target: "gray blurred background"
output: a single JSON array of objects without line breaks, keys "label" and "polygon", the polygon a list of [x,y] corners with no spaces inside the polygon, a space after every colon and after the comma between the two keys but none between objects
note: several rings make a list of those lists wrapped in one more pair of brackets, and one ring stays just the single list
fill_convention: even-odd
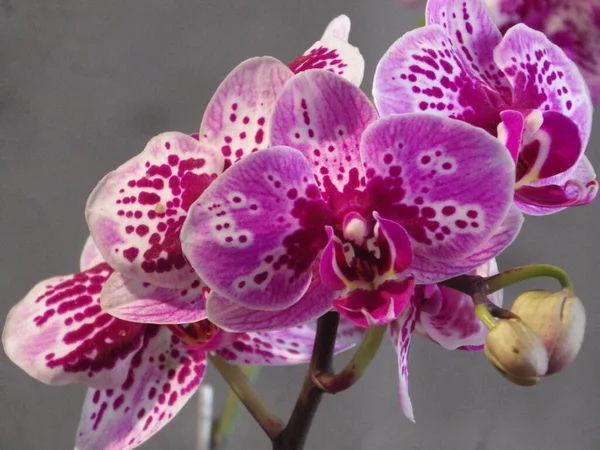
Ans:
[{"label": "gray blurred background", "polygon": [[[344,12],[352,18],[351,42],[360,47],[368,65],[363,86],[369,92],[376,62],[392,42],[419,22],[421,11],[404,7],[395,0],[318,0],[122,1],[0,0],[0,314],[2,322],[9,309],[40,279],[77,270],[79,251],[87,235],[83,212],[86,197],[103,175],[142,150],[151,136],[169,130],[196,132],[205,106],[221,79],[238,63],[251,56],[270,55],[289,62],[317,40],[330,19]],[[595,233],[600,212],[597,204],[540,219],[529,218],[517,242],[500,259],[501,268],[540,262],[560,265],[570,273],[588,311],[587,339],[578,360],[566,372],[547,379],[533,389],[514,386],[502,379],[480,354],[447,351],[417,338],[411,352],[411,392],[417,420],[416,425],[403,418],[397,402],[397,370],[393,349],[387,341],[366,375],[351,391],[324,399],[307,444],[307,449],[422,450],[600,450],[600,351],[598,346],[600,310],[597,294],[600,242]],[[83,387],[49,387],[27,377],[0,352],[0,450],[59,450],[72,448],[84,392]],[[304,374],[304,367],[265,369],[257,386],[268,402],[286,419],[290,413]],[[196,404],[193,400],[172,422],[142,448],[146,450],[193,450],[195,443]],[[249,450],[270,448],[266,438],[244,410],[229,448]],[[207,378],[215,387],[218,410],[227,391],[211,368]],[[600,136],[596,128],[587,152],[594,164],[600,166],[597,144]],[[518,294],[517,289],[507,292],[508,301]],[[540,283],[526,288],[553,286]]]}]

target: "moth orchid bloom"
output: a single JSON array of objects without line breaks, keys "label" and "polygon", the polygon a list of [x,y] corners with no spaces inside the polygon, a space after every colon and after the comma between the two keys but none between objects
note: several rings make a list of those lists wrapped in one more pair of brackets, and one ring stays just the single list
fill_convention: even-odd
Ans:
[{"label": "moth orchid bloom", "polygon": [[600,7],[596,0],[485,0],[491,15],[502,33],[518,23],[522,23],[545,34],[548,38],[562,49],[577,65],[589,87],[593,103],[597,104],[600,100]]},{"label": "moth orchid bloom", "polygon": [[[190,206],[214,179],[233,163],[244,156],[265,147],[269,137],[269,125],[276,98],[284,84],[296,72],[315,67],[324,70],[330,70],[354,83],[360,83],[365,64],[358,50],[347,42],[350,25],[347,16],[339,16],[328,26],[322,38],[288,67],[276,59],[268,57],[249,59],[234,69],[221,84],[211,100],[204,115],[197,138],[176,132],[163,133],[153,138],[143,151],[103,178],[91,194],[86,207],[86,217],[90,230],[103,258],[118,274],[114,275],[125,279],[113,293],[113,302],[120,296],[129,301],[134,301],[131,294],[145,291],[147,285],[156,288],[178,289],[182,292],[202,283],[182,253],[179,233]],[[170,309],[175,312],[179,306],[174,304]]]},{"label": "moth orchid bloom", "polygon": [[[391,336],[398,356],[399,378],[399,397],[402,410],[408,419],[414,422],[414,415],[408,389],[409,374],[408,367],[408,357],[411,338],[414,331],[449,350],[461,349],[471,351],[479,351],[483,349],[487,333],[487,329],[474,314],[474,305],[471,297],[459,292],[441,285],[424,285],[417,288],[402,316],[390,324]],[[499,273],[495,260],[490,260],[477,268],[470,274],[486,277]],[[502,291],[489,295],[490,300],[498,306],[502,306]]]},{"label": "moth orchid bloom", "polygon": [[429,0],[426,9],[426,26],[408,33],[393,44],[378,64],[374,81],[374,99],[381,115],[421,111],[465,121],[483,129],[496,136],[507,146],[516,164],[515,202],[523,212],[536,215],[550,214],[570,206],[586,204],[596,196],[597,188],[594,171],[583,153],[590,135],[592,107],[587,86],[577,67],[558,46],[552,43],[541,33],[521,24],[511,27],[503,37],[491,18],[482,0]]},{"label": "moth orchid bloom", "polygon": [[[303,321],[331,306],[343,316],[361,326],[389,323],[400,315],[413,292],[415,283],[433,283],[471,270],[507,246],[520,229],[520,213],[511,208],[515,166],[499,141],[485,132],[462,122],[424,114],[398,115],[379,120],[373,106],[359,88],[330,72],[312,70],[295,75],[281,91],[271,122],[271,148],[246,157],[214,181],[192,205],[182,231],[184,255],[202,279],[214,289],[207,301],[208,318],[226,329],[270,329],[282,319]],[[320,286],[318,292],[311,288],[311,281]]]},{"label": "moth orchid bloom", "polygon": [[[108,296],[110,300],[113,269],[100,258],[91,245],[86,246],[80,273],[48,279],[37,284],[9,313],[2,337],[5,352],[13,362],[34,378],[51,385],[85,384],[88,388],[76,437],[76,448],[80,450],[126,450],[136,447],[151,437],[173,418],[194,393],[204,376],[207,352],[211,351],[235,364],[281,365],[309,361],[316,332],[306,325],[276,332],[231,334],[219,329],[200,315],[195,323],[179,323],[169,310],[162,313],[150,306],[157,323],[149,323],[149,315],[144,309],[124,311],[133,321],[120,320],[103,311],[102,306]],[[347,350],[356,340],[356,330],[346,325],[335,351]],[[147,288],[146,303],[156,303],[155,288]],[[198,290],[195,301],[202,303],[203,296]],[[137,298],[138,304],[143,303],[143,298]],[[177,297],[179,289],[171,294]]]}]

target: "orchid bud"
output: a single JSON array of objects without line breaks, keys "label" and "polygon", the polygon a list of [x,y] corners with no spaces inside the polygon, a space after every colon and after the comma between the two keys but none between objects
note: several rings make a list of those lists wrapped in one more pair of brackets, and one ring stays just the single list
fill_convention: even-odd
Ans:
[{"label": "orchid bud", "polygon": [[578,297],[568,291],[553,292],[542,290],[538,290],[525,293],[518,297],[510,310],[519,316],[540,338],[546,349],[549,356],[548,375],[561,371],[575,359],[582,345],[584,334],[586,318],[584,306]]},{"label": "orchid bud", "polygon": [[496,326],[488,332],[484,349],[487,359],[508,379],[517,385],[528,386],[536,384],[541,377],[545,375],[548,367],[548,355],[544,346],[537,334],[518,318],[498,320]]}]

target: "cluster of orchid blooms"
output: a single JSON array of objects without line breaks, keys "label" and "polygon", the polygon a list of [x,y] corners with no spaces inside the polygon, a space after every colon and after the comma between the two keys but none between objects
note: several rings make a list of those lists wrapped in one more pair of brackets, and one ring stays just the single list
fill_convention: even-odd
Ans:
[{"label": "cluster of orchid blooms", "polygon": [[[138,446],[162,428],[192,396],[204,376],[208,354],[217,355],[232,364],[278,365],[310,362],[317,319],[333,309],[341,316],[335,352],[353,348],[370,328],[388,326],[398,354],[401,407],[407,418],[414,419],[408,392],[408,350],[413,330],[448,349],[483,350],[488,334],[470,295],[439,283],[467,274],[487,277],[499,273],[494,258],[511,244],[522,226],[523,214],[544,215],[590,202],[598,191],[594,172],[584,152],[591,132],[593,91],[600,88],[591,55],[597,42],[575,25],[595,26],[584,1],[558,1],[544,9],[545,1],[501,1],[491,5],[497,25],[482,0],[428,0],[425,26],[406,33],[380,58],[373,83],[373,103],[360,89],[365,63],[358,49],[347,43],[351,23],[345,15],[332,20],[322,38],[289,65],[267,56],[243,61],[224,79],[206,108],[198,134],[166,132],[152,138],[142,152],[105,176],[90,195],[85,214],[91,235],[82,251],[81,272],[40,281],[9,313],[2,340],[7,355],[28,374],[47,384],[81,383],[89,387],[75,441],[79,450],[129,449]],[[501,306],[500,291],[486,301]],[[494,349],[485,350],[494,363]]]}]

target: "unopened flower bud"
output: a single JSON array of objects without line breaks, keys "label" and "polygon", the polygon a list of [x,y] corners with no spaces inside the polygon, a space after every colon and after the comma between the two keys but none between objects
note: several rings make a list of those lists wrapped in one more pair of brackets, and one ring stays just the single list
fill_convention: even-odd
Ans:
[{"label": "unopened flower bud", "polygon": [[541,290],[523,293],[513,304],[511,311],[519,316],[541,339],[549,356],[548,375],[562,370],[574,360],[580,349],[583,341],[586,318],[584,306],[578,297],[567,291],[553,292]]},{"label": "unopened flower bud", "polygon": [[541,377],[545,375],[548,367],[548,355],[544,346],[537,334],[518,318],[499,320],[496,326],[488,332],[485,345],[485,354],[489,361],[508,379],[517,385],[528,386],[536,384]]}]

